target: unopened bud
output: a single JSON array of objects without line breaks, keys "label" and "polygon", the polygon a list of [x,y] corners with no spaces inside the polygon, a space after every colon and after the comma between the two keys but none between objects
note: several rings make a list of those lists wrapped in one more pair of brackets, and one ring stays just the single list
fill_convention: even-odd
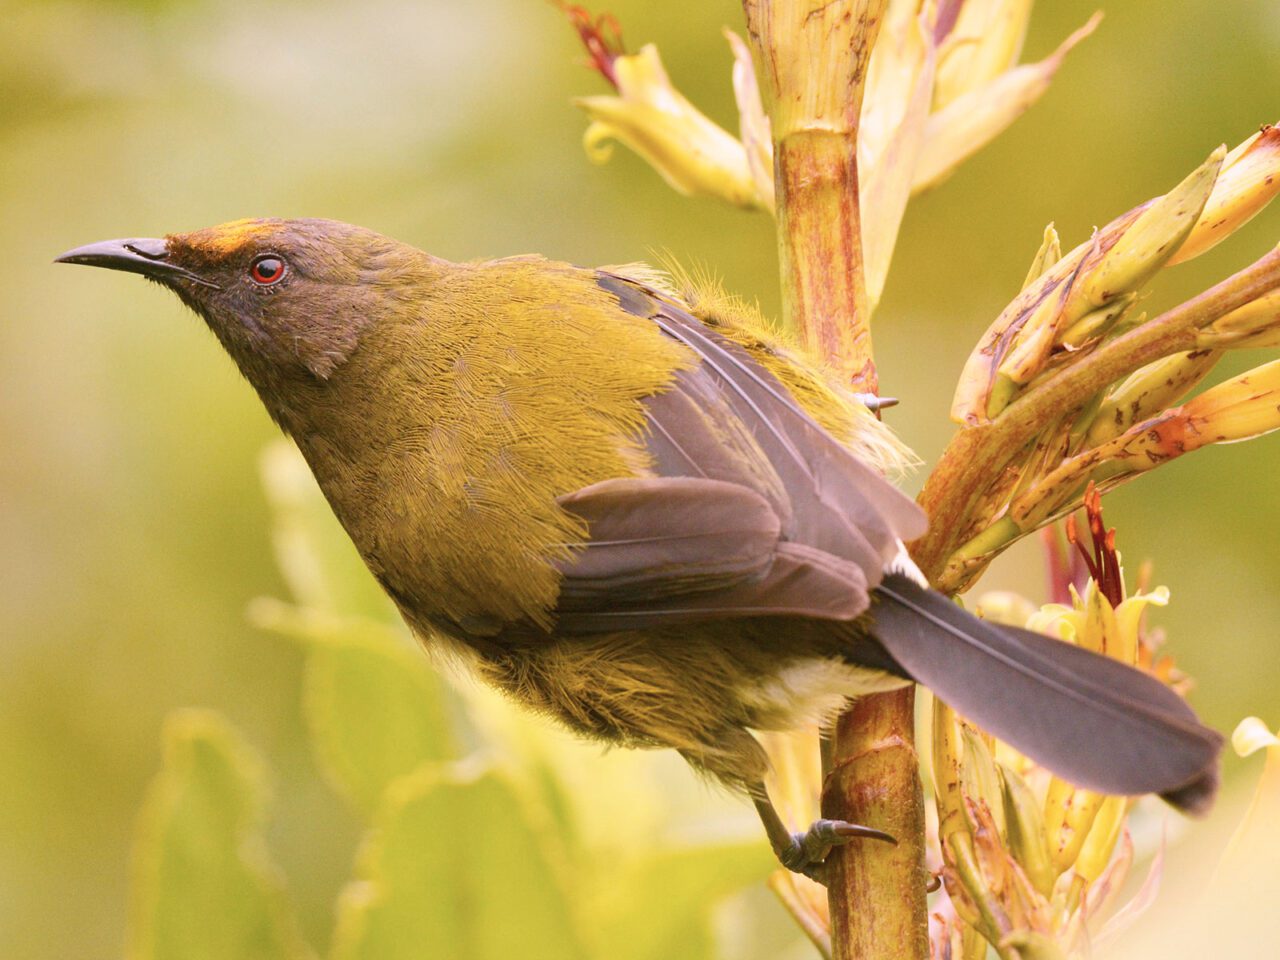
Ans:
[{"label": "unopened bud", "polygon": [[1173,255],[1186,240],[1205,207],[1226,154],[1225,147],[1218,147],[1204,163],[1166,195],[1151,202],[1097,262],[1081,277],[1074,290],[1073,305],[1080,316],[1144,285]]},{"label": "unopened bud", "polygon": [[1220,348],[1251,348],[1272,347],[1280,345],[1280,290],[1276,290],[1228,313],[1201,331],[1196,342],[1202,346]]},{"label": "unopened bud", "polygon": [[1251,370],[1214,387],[1184,404],[1180,409],[1185,424],[1184,453],[1208,444],[1236,442],[1260,436],[1280,428],[1280,359]]},{"label": "unopened bud", "polygon": [[1005,818],[999,776],[990,747],[979,733],[966,723],[961,724],[963,755],[960,768],[962,792],[968,799],[981,802],[990,812],[997,830],[1001,836],[1005,836]]},{"label": "unopened bud", "polygon": [[1059,344],[1070,350],[1078,350],[1090,342],[1098,339],[1111,330],[1124,315],[1137,299],[1136,291],[1118,296],[1114,301],[1087,314],[1073,323],[1058,338]]},{"label": "unopened bud", "polygon": [[1045,803],[1045,815],[1046,835],[1051,859],[1058,874],[1063,873],[1075,863],[1098,813],[1106,799],[1104,795],[1078,788],[1055,777],[1051,780]]},{"label": "unopened bud", "polygon": [[1135,423],[1145,421],[1179,400],[1204,379],[1216,364],[1222,354],[1209,350],[1198,350],[1169,356],[1140,368],[1109,393],[1092,419],[1085,442],[1087,447],[1094,447],[1124,432]]},{"label": "unopened bud", "polygon": [[1106,798],[1095,816],[1091,827],[1074,863],[1075,872],[1089,883],[1096,881],[1111,860],[1124,823],[1128,803],[1125,797],[1110,796]]},{"label": "unopened bud", "polygon": [[999,768],[1008,841],[1010,849],[1035,889],[1045,896],[1051,894],[1057,875],[1047,845],[1043,810],[1030,788],[1019,774],[1002,763]]},{"label": "unopened bud", "polygon": [[1214,247],[1250,220],[1280,192],[1280,127],[1267,125],[1227,155],[1208,201],[1187,240],[1170,260],[1171,264],[1189,260]]},{"label": "unopened bud", "polygon": [[1062,255],[1060,239],[1054,223],[1046,225],[1041,245],[1034,258],[1023,283],[1022,290],[1026,289],[1056,264]]}]

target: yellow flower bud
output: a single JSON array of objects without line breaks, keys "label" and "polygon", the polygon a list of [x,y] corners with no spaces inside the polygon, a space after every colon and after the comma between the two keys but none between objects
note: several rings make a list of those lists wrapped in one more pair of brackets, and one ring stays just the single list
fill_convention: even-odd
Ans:
[{"label": "yellow flower bud", "polygon": [[1135,291],[1120,296],[1110,303],[1086,314],[1067,328],[1057,340],[1060,345],[1070,350],[1077,350],[1108,333],[1120,320],[1137,299]]},{"label": "yellow flower bud", "polygon": [[1197,339],[1198,345],[1216,348],[1256,348],[1280,346],[1280,289],[1263,296],[1225,315],[1201,331]]},{"label": "yellow flower bud", "polygon": [[1083,844],[1074,865],[1075,872],[1087,882],[1092,883],[1098,879],[1110,861],[1124,824],[1128,803],[1127,798],[1111,796],[1105,799],[1094,818],[1093,823]]},{"label": "yellow flower bud", "polygon": [[1145,284],[1169,259],[1189,236],[1207,202],[1226,154],[1225,147],[1218,147],[1201,166],[1168,193],[1149,204],[1106,252],[1096,264],[1086,270],[1074,288],[1072,302],[1080,305],[1069,312],[1081,315]]},{"label": "yellow flower bud", "polygon": [[1046,225],[1041,245],[1033,260],[1023,284],[1022,289],[1026,289],[1056,264],[1062,255],[1060,239],[1054,223]]},{"label": "yellow flower bud", "polygon": [[1035,889],[1046,898],[1051,894],[1057,875],[1047,844],[1043,811],[1037,799],[1022,777],[1009,766],[1001,764],[999,768],[1009,848]]},{"label": "yellow flower bud", "polygon": [[[1013,337],[1013,344],[1007,352],[997,369],[998,373],[1017,385],[1024,385],[1032,380],[1042,370],[1057,337],[1059,324],[1062,318],[1064,301],[1071,289],[1069,283],[1062,283],[1050,292],[1028,312],[1025,319]],[[999,410],[991,410],[989,405],[989,415],[994,416]]]},{"label": "yellow flower bud", "polygon": [[1078,788],[1055,777],[1051,780],[1045,803],[1045,832],[1051,859],[1058,874],[1063,873],[1075,863],[1097,815],[1106,799],[1105,795]]},{"label": "yellow flower bud", "polygon": [[1194,258],[1220,243],[1253,217],[1280,192],[1280,127],[1268,125],[1227,154],[1216,183],[1202,214],[1185,242],[1170,260],[1170,265]]},{"label": "yellow flower bud", "polygon": [[961,737],[963,745],[963,758],[960,766],[961,790],[967,799],[983,803],[991,815],[993,823],[1001,836],[1005,835],[1006,827],[999,775],[990,748],[980,733],[966,723],[961,723]]},{"label": "yellow flower bud", "polygon": [[1260,436],[1280,428],[1280,359],[1251,370],[1214,387],[1184,404],[1180,409],[1179,454],[1208,444],[1234,442]]},{"label": "yellow flower bud", "polygon": [[1200,350],[1169,356],[1140,368],[1123,381],[1109,393],[1092,419],[1085,442],[1086,447],[1095,447],[1125,431],[1135,423],[1144,421],[1177,401],[1203,380],[1216,364],[1222,354],[1211,350]]},{"label": "yellow flower bud", "polygon": [[1273,361],[1214,387],[1186,403],[1130,427],[1127,431],[1067,460],[1013,500],[1007,513],[1022,531],[1031,529],[1067,508],[1089,479],[1110,488],[1133,476],[1207,445],[1252,439],[1280,428],[1280,361]]}]

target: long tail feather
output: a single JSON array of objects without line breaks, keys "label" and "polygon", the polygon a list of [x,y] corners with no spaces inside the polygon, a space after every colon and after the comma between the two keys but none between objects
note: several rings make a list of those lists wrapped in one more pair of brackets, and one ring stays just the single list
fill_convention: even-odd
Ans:
[{"label": "long tail feather", "polygon": [[1067,780],[1092,790],[1119,795],[1158,793],[1175,806],[1193,813],[1205,812],[1212,801],[1218,782],[1217,761],[1223,737],[1201,724],[1181,698],[1153,678],[1107,657],[1028,631],[983,622],[964,611],[943,596],[920,586],[904,575],[890,574],[877,591],[879,601],[873,609],[876,637],[905,670],[959,712]]}]

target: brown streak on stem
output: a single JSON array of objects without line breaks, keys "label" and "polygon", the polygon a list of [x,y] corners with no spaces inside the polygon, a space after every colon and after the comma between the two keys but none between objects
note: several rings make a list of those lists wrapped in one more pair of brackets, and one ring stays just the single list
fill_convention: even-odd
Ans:
[{"label": "brown streak on stem", "polygon": [[858,186],[855,150],[847,135],[828,131],[797,131],[778,144],[777,174],[780,253],[787,321],[798,329],[811,350],[835,363],[856,391],[875,393],[877,388],[869,324],[853,322],[868,313],[858,213]]}]

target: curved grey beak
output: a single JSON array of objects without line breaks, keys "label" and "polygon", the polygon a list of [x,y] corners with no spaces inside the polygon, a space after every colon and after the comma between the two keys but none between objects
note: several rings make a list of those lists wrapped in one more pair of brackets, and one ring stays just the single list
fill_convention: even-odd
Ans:
[{"label": "curved grey beak", "polygon": [[161,280],[184,279],[207,286],[213,287],[217,285],[168,260],[167,244],[163,239],[145,238],[134,238],[99,242],[72,249],[55,258],[54,263],[82,264],[135,273]]}]

